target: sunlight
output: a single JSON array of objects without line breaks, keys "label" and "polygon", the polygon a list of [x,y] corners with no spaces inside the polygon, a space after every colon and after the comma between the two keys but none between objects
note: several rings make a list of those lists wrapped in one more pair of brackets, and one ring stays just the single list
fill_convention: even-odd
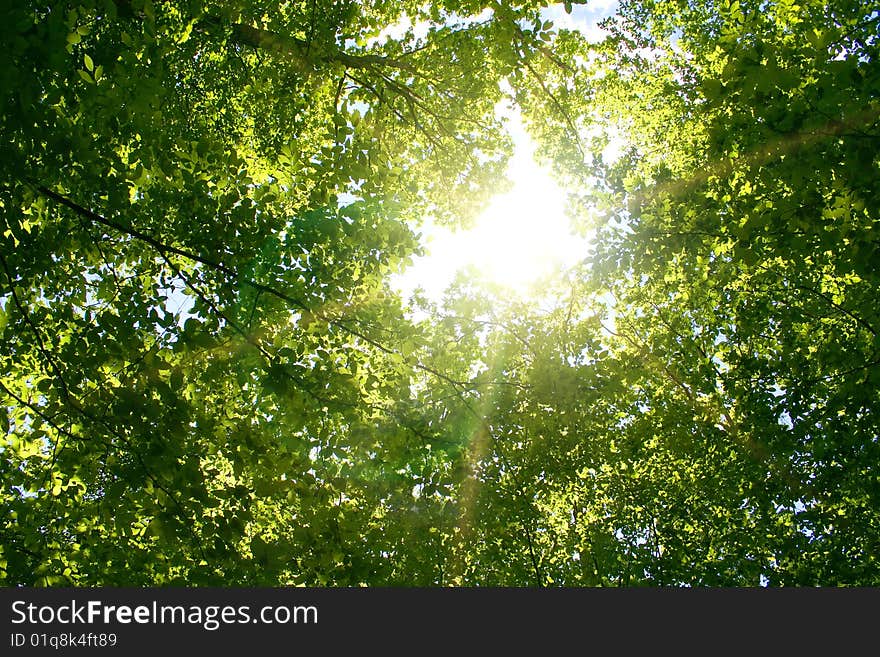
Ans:
[{"label": "sunlight", "polygon": [[420,286],[430,298],[439,299],[458,271],[473,266],[483,277],[522,295],[536,282],[559,266],[572,265],[586,255],[587,240],[572,234],[564,211],[565,193],[554,181],[549,171],[537,164],[534,159],[535,145],[524,130],[517,112],[508,115],[515,148],[507,173],[512,185],[509,191],[494,198],[470,230],[454,231],[429,224],[423,232],[427,255],[415,260],[414,264],[394,280],[395,287],[406,297]]},{"label": "sunlight", "polygon": [[[535,145],[524,129],[519,112],[504,107],[500,111],[508,120],[515,147],[507,173],[512,185],[508,192],[496,196],[471,229],[457,232],[427,222],[423,230],[423,243],[427,253],[401,274],[392,277],[392,285],[405,300],[419,287],[431,299],[439,301],[459,270],[471,267],[489,280],[521,295],[537,293],[533,289],[542,278],[560,266],[572,266],[587,254],[588,239],[571,234],[564,208],[566,195],[546,168],[539,166],[534,159]],[[560,28],[579,31],[589,42],[599,41],[609,34],[599,25],[601,21],[615,13],[618,0],[598,0],[588,6],[575,4],[567,11],[562,2],[541,9],[541,20],[550,20]],[[405,15],[398,24],[385,29],[389,32],[413,30],[417,39],[424,34],[425,24],[414,25]],[[621,153],[623,141],[619,136],[613,139],[603,154],[606,161],[613,161]],[[486,11],[477,18],[485,18]]]}]

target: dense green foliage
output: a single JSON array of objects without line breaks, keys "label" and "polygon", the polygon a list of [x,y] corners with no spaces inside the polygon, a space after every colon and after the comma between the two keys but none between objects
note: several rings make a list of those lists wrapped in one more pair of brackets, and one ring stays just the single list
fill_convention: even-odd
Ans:
[{"label": "dense green foliage", "polygon": [[[95,0],[5,3],[0,13],[0,218],[0,392],[2,398],[0,583],[36,585],[637,585],[880,584],[880,305],[880,14],[859,2],[624,2],[601,43],[546,24],[540,2],[321,2]],[[462,275],[441,304],[418,298],[409,309],[390,287],[388,278],[420,250],[417,232],[424,218],[466,226],[499,186],[511,144],[494,106],[507,93],[519,104],[544,156],[572,191],[573,220],[598,237],[582,265],[544,282],[540,299],[514,299],[502,288]],[[430,29],[382,32],[405,15]],[[618,158],[606,148],[616,134],[626,145]]]}]

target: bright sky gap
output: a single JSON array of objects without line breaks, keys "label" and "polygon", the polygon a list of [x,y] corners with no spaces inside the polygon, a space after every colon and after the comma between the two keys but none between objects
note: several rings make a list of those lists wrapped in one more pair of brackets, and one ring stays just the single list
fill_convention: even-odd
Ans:
[{"label": "bright sky gap", "polygon": [[[470,268],[486,279],[521,294],[527,292],[530,286],[555,269],[574,265],[586,256],[589,240],[571,233],[564,207],[566,194],[558,185],[550,171],[535,161],[535,146],[524,126],[518,109],[500,103],[496,111],[506,120],[514,142],[514,153],[508,165],[507,175],[512,184],[510,190],[495,197],[470,229],[457,231],[427,222],[421,233],[426,255],[415,259],[413,265],[392,278],[392,285],[405,300],[417,289],[421,289],[430,299],[439,300],[459,271]],[[597,23],[617,10],[617,0],[606,0],[589,6],[575,5],[571,14],[566,13],[561,4],[543,10],[542,19],[553,21],[556,28],[579,30],[590,40],[599,40],[604,33]],[[405,23],[401,29],[412,28],[412,23]]]},{"label": "bright sky gap", "polygon": [[535,146],[523,127],[518,112],[506,112],[516,149],[509,163],[507,174],[513,185],[510,190],[493,198],[471,229],[456,231],[429,223],[422,232],[427,255],[415,259],[414,264],[392,280],[394,286],[405,299],[417,288],[422,288],[429,298],[439,299],[460,269],[472,267],[486,279],[520,293],[525,292],[529,285],[559,266],[569,266],[586,256],[588,240],[571,234],[564,209],[565,193],[556,183],[548,170],[534,160]]}]

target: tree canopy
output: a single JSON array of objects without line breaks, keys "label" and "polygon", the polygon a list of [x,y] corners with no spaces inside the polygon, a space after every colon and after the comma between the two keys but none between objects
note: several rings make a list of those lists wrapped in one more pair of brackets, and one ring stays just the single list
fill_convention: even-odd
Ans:
[{"label": "tree canopy", "polygon": [[[1,582],[10,585],[397,585],[401,586],[876,585],[880,582],[880,305],[880,13],[861,2],[624,0],[599,41],[549,23],[544,2],[439,2],[100,0],[64,3],[26,0],[0,8],[0,264]],[[423,250],[418,234],[425,221],[467,227],[499,188],[513,144],[495,107],[503,99],[517,103],[544,159],[570,192],[573,225],[596,238],[581,263],[542,280],[542,295],[525,298],[464,272],[441,300],[400,298],[389,279]]]}]

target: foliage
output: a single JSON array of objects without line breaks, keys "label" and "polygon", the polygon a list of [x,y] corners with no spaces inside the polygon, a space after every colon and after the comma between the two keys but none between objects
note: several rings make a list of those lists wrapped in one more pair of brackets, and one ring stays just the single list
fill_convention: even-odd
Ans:
[{"label": "foliage", "polygon": [[[666,583],[757,584],[760,577],[772,584],[875,583],[878,524],[878,315],[878,131],[880,92],[877,59],[877,14],[859,3],[660,3],[625,5],[605,42],[582,53],[587,65],[576,81],[584,90],[555,116],[537,107],[550,147],[560,150],[574,115],[599,151],[610,133],[630,136],[619,160],[594,158],[589,167],[557,156],[565,174],[588,185],[598,237],[591,269],[583,274],[585,289],[608,305],[604,320],[610,348],[629,365],[641,363],[642,373],[616,375],[636,397],[636,407],[621,416],[625,435],[657,462],[640,475],[639,492],[611,526],[630,538],[631,579]],[[625,472],[638,471],[645,456],[626,458]],[[648,510],[632,519],[632,507]],[[653,556],[639,560],[653,543]],[[675,482],[689,483],[677,495]]]},{"label": "foliage", "polygon": [[[600,44],[546,23],[540,2],[313,2],[96,0],[6,5],[2,10],[0,169],[0,363],[3,409],[0,582],[31,585],[717,585],[877,584],[880,489],[878,434],[880,205],[878,13],[858,2],[624,2]],[[408,309],[389,287],[389,277],[420,251],[417,231],[424,218],[466,226],[499,184],[511,143],[493,109],[508,88],[561,179],[569,182],[578,228],[598,235],[588,263],[543,282],[541,298],[517,299],[470,273],[462,275],[441,303],[416,299]]]}]

